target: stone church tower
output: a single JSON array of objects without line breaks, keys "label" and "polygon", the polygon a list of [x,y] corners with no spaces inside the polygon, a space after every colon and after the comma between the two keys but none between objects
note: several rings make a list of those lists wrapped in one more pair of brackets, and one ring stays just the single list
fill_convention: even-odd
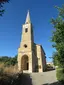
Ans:
[{"label": "stone church tower", "polygon": [[19,71],[28,72],[41,72],[45,71],[46,67],[46,60],[45,53],[41,45],[36,44],[34,43],[33,32],[33,28],[30,18],[29,11],[28,11],[25,23],[22,27],[22,41],[20,43],[20,47],[18,49],[18,60],[17,58],[18,62],[18,67]]}]

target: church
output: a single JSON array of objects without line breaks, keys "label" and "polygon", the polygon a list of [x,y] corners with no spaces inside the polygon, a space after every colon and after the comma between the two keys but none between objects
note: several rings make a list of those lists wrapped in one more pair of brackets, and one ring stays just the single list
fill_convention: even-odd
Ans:
[{"label": "church", "polygon": [[25,24],[22,25],[22,39],[20,43],[20,47],[18,49],[18,59],[17,57],[18,65],[18,70],[21,71],[29,73],[36,72],[42,72],[46,70],[46,56],[43,48],[42,45],[34,43],[33,28],[33,26],[31,22],[30,17],[29,11],[28,11],[26,19]]}]

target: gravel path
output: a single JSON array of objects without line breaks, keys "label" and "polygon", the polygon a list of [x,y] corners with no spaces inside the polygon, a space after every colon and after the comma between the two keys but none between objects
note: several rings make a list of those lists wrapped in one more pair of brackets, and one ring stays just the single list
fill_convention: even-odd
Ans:
[{"label": "gravel path", "polygon": [[29,74],[31,75],[33,85],[62,85],[60,84],[59,84],[56,78],[56,70],[52,70],[54,71],[50,71],[41,73],[33,73]]}]

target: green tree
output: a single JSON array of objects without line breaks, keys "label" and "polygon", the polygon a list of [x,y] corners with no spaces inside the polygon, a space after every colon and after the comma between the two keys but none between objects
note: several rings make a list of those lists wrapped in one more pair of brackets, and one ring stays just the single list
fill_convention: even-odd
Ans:
[{"label": "green tree", "polygon": [[2,16],[5,10],[3,9],[3,5],[8,2],[10,1],[8,0],[0,0],[0,16]]},{"label": "green tree", "polygon": [[56,67],[58,64],[58,54],[59,53],[55,52],[54,51],[53,55],[52,59],[53,57],[53,62]]},{"label": "green tree", "polygon": [[16,57],[11,58],[11,64],[14,65],[17,63],[17,55],[14,56]]},{"label": "green tree", "polygon": [[4,63],[6,67],[7,66],[13,65],[14,66],[17,62],[17,54],[15,57],[11,57],[5,56],[0,57],[0,63]]},{"label": "green tree", "polygon": [[[56,9],[57,7],[59,14],[58,12],[58,16],[55,20],[53,17],[51,21],[55,29],[53,32],[53,34],[51,40],[54,44],[53,43],[53,47],[56,49],[57,55],[56,57],[56,54],[53,58],[53,59],[58,61],[59,68],[60,67],[64,67],[64,6],[63,4],[62,8],[56,6]],[[55,57],[55,58],[54,59],[54,57]]]}]

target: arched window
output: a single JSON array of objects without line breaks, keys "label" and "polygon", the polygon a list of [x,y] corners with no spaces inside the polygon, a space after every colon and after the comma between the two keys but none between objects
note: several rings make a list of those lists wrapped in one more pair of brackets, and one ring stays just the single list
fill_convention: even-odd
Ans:
[{"label": "arched window", "polygon": [[28,32],[28,28],[27,29],[26,27],[25,32]]}]

